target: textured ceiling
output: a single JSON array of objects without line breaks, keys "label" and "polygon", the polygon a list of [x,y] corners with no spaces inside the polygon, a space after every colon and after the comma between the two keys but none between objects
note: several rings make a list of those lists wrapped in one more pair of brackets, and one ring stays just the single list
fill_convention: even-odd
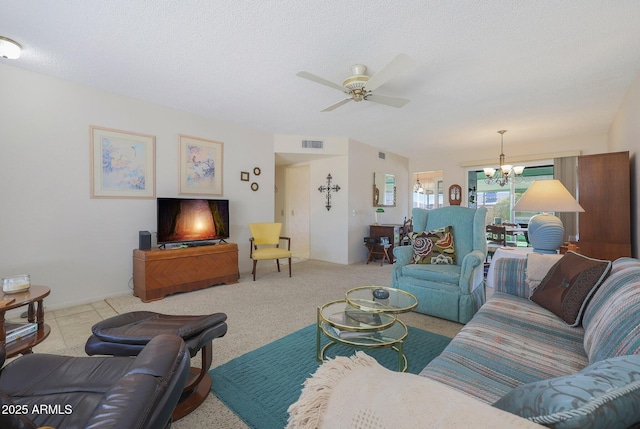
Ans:
[{"label": "textured ceiling", "polygon": [[[509,129],[509,142],[522,144],[573,135],[606,132],[632,81],[640,70],[640,1],[634,0],[447,0],[403,1],[362,0],[340,1],[319,0],[227,1],[205,0],[14,1],[0,0],[0,35],[13,38],[24,46],[21,59],[3,63],[268,132],[312,136],[346,136],[405,156],[431,147],[470,148],[498,142],[497,129]],[[399,53],[406,53],[416,61],[415,67],[380,87],[375,94],[409,98],[411,102],[399,109],[370,102],[350,103],[324,114],[320,110],[344,98],[340,92],[295,76],[302,69],[337,83],[349,76],[351,64],[364,63],[373,75]]]}]

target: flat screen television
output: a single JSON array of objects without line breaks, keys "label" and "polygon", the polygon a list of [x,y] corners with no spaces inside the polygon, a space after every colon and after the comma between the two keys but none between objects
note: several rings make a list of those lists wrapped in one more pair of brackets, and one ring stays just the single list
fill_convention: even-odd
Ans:
[{"label": "flat screen television", "polygon": [[229,237],[229,201],[224,199],[200,199],[178,198],[157,198],[157,241],[160,246],[168,243],[201,244],[216,240],[223,241]]}]

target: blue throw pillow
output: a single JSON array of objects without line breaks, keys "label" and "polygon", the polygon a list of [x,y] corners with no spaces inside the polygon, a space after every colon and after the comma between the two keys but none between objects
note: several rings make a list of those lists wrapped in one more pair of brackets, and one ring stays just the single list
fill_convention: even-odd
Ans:
[{"label": "blue throw pillow", "polygon": [[521,416],[539,424],[556,429],[617,428],[627,428],[640,421],[640,355],[626,355],[612,358],[592,364],[575,374],[534,382],[517,387],[493,404],[497,408]]}]

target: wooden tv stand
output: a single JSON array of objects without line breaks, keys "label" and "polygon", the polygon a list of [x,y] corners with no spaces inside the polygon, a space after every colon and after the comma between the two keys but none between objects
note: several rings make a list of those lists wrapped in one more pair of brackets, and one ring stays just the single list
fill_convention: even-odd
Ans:
[{"label": "wooden tv stand", "polygon": [[134,295],[146,302],[162,299],[167,295],[180,292],[188,292],[223,283],[228,284],[237,283],[239,275],[238,264],[238,248],[236,243],[216,244],[218,245],[181,248],[162,250],[158,249],[148,250],[133,249],[133,273]]}]

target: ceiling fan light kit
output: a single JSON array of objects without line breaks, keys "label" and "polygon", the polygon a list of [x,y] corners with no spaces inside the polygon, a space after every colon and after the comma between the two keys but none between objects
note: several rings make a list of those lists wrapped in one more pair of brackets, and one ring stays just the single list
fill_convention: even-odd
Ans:
[{"label": "ceiling fan light kit", "polygon": [[0,37],[0,57],[8,59],[16,59],[20,57],[21,51],[21,45],[11,39],[1,36]]},{"label": "ceiling fan light kit", "polygon": [[354,64],[351,68],[352,75],[343,81],[342,86],[317,76],[305,71],[297,72],[297,76],[304,78],[341,91],[350,97],[321,110],[323,112],[331,111],[351,101],[359,102],[365,100],[400,108],[410,101],[409,100],[396,97],[392,97],[372,94],[374,90],[404,71],[413,66],[414,61],[405,54],[399,54],[388,64],[381,70],[373,76],[366,75],[367,67],[361,64]]},{"label": "ceiling fan light kit", "polygon": [[352,71],[353,75],[344,80],[342,84],[349,91],[344,91],[347,93],[351,92],[353,101],[359,102],[363,100],[366,94],[365,85],[369,81],[369,76],[365,75],[367,69],[365,65],[357,64],[352,66]]}]

